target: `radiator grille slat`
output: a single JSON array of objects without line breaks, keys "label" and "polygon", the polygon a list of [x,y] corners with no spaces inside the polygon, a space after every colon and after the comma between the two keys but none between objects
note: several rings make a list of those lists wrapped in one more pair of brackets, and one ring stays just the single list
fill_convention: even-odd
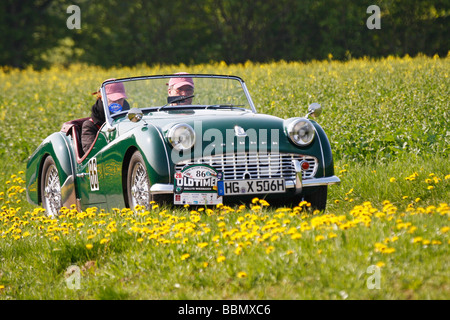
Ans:
[{"label": "radiator grille slat", "polygon": [[227,154],[217,155],[191,160],[185,160],[176,164],[175,171],[181,171],[186,165],[199,164],[206,164],[211,166],[218,171],[223,173],[223,180],[230,180],[252,179],[269,178],[278,178],[295,179],[295,171],[292,160],[305,161],[309,162],[309,169],[302,172],[302,178],[305,179],[313,178],[318,168],[318,161],[315,157],[296,154],[269,154],[247,153],[242,153],[234,154]]}]

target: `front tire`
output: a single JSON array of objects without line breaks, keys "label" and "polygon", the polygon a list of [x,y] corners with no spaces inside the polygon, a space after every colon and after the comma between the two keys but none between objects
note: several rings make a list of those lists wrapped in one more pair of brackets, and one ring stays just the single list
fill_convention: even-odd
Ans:
[{"label": "front tire", "polygon": [[150,189],[151,185],[143,158],[139,151],[135,151],[130,160],[128,168],[127,179],[127,201],[130,208],[133,209],[138,205],[143,206],[148,210],[150,206],[150,203],[153,199]]},{"label": "front tire", "polygon": [[312,187],[313,191],[310,193],[304,196],[304,200],[310,203],[311,203],[311,208],[314,210],[325,211],[326,207],[327,197],[327,186],[321,186],[317,187]]},{"label": "front tire", "polygon": [[61,187],[59,177],[58,170],[54,161],[52,157],[48,156],[45,160],[43,166],[40,182],[40,187],[42,206],[46,211],[48,216],[57,216],[59,213],[62,206]]}]

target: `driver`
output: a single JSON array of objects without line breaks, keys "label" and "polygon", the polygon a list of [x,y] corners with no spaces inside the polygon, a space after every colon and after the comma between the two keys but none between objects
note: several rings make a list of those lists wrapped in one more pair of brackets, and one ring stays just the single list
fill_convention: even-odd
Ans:
[{"label": "driver", "polygon": [[[170,78],[168,85],[168,96],[171,97],[183,97],[190,96],[194,94],[194,83],[192,78],[186,77],[178,77],[176,78]],[[192,104],[192,97],[181,101],[170,105],[188,105]],[[189,74],[185,72],[174,73],[177,75]],[[170,98],[168,100],[170,103]]]},{"label": "driver", "polygon": [[[94,142],[98,132],[101,127],[105,122],[105,117],[102,99],[100,92],[98,91],[93,94],[97,96],[97,100],[91,108],[91,117],[87,120],[83,122],[82,128],[81,139],[83,152],[86,153],[91,147]],[[111,113],[113,113],[122,110],[122,107],[126,107],[126,103],[125,99],[127,98],[124,85],[120,82],[116,83],[112,83],[105,86],[108,103]],[[108,79],[104,81],[115,80],[116,79]]]}]

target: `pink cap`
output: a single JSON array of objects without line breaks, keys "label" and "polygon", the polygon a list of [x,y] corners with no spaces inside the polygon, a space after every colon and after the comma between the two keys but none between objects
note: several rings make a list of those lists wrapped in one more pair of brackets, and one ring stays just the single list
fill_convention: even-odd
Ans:
[{"label": "pink cap", "polygon": [[[124,85],[122,82],[119,82],[115,83],[107,84],[105,87],[107,98],[112,101],[116,101],[122,98],[127,98]],[[114,80],[116,79],[108,79],[104,81]]]},{"label": "pink cap", "polygon": [[[178,77],[176,78],[172,78],[169,80],[168,87],[173,86],[174,89],[177,89],[185,85],[190,85],[188,86],[194,87],[194,83],[192,78],[187,77],[187,78],[182,77]],[[180,72],[179,73],[175,73],[176,75],[185,74],[189,74],[185,72]]]}]

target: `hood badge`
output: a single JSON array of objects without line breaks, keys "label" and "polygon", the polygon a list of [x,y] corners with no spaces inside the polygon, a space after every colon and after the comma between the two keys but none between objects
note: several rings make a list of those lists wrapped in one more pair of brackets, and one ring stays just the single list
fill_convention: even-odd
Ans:
[{"label": "hood badge", "polygon": [[247,134],[243,128],[237,125],[234,127],[235,135],[238,137],[246,137],[247,135]]}]

